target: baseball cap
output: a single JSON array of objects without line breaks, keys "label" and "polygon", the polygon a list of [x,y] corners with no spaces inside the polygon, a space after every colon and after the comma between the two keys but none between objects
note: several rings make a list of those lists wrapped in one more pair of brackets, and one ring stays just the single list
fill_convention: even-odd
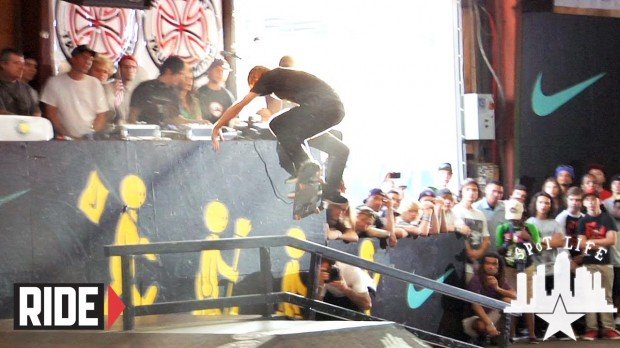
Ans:
[{"label": "baseball cap", "polygon": [[420,200],[425,197],[431,197],[435,198],[436,196],[433,190],[429,189],[424,189],[420,194],[418,200]]},{"label": "baseball cap", "polygon": [[369,198],[376,195],[387,197],[387,195],[382,189],[378,188],[372,188],[374,189],[370,190],[368,195],[366,199],[363,200],[363,203],[366,203],[368,199]]},{"label": "baseball cap", "polygon": [[514,199],[511,199],[504,201],[505,211],[505,218],[508,220],[520,220],[522,217],[522,213],[523,215],[524,208],[522,203]]},{"label": "baseball cap", "polygon": [[376,212],[369,207],[365,206],[359,206],[361,207],[357,207],[356,210],[357,214],[361,214],[374,218],[376,218]]},{"label": "baseball cap", "polygon": [[216,58],[211,64],[207,70],[207,72],[209,72],[215,68],[217,67],[221,67],[225,70],[231,71],[232,69],[231,70],[229,63],[225,60],[220,58]]},{"label": "baseball cap", "polygon": [[453,194],[450,189],[446,188],[443,188],[437,192],[437,196],[442,197],[446,195],[453,195]]},{"label": "baseball cap", "polygon": [[451,164],[446,162],[446,163],[439,164],[438,171],[442,170],[446,170],[447,171],[452,172],[452,169]]},{"label": "baseball cap", "polygon": [[606,172],[605,168],[602,164],[596,163],[591,163],[587,166],[586,171],[586,172],[590,172],[589,171],[594,169],[596,170],[599,170],[604,173]]},{"label": "baseball cap", "polygon": [[375,188],[371,190],[370,189],[368,197],[374,196],[377,195],[383,196],[387,196],[385,192],[381,189],[379,188]]},{"label": "baseball cap", "polygon": [[574,169],[572,166],[563,164],[558,166],[557,166],[555,170],[555,177],[558,177],[559,173],[564,172],[564,171],[568,173],[572,177],[573,181],[575,178],[575,174]]},{"label": "baseball cap", "polygon": [[97,53],[86,45],[79,45],[73,49],[71,53],[71,56],[74,57],[83,53],[87,53],[94,57],[95,57]]}]

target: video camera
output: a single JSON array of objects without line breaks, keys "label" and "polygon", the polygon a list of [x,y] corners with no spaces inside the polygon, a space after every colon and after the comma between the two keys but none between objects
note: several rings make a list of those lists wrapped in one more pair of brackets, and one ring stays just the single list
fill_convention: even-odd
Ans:
[{"label": "video camera", "polygon": [[341,280],[341,278],[340,269],[332,266],[329,271],[329,276],[328,280],[325,281],[325,283],[328,283]]}]

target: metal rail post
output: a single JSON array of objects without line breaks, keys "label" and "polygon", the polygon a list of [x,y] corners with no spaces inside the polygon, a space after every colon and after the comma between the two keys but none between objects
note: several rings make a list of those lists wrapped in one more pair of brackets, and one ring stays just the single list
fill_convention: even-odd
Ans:
[{"label": "metal rail post", "polygon": [[[260,269],[263,286],[263,292],[266,296],[273,292],[273,275],[271,272],[271,266],[270,248],[266,247],[260,247]],[[274,309],[274,304],[272,300],[267,300],[264,308],[263,317],[268,318],[272,316]]]},{"label": "metal rail post", "polygon": [[[311,300],[316,300],[318,297],[318,278],[320,274],[320,268],[322,260],[322,256],[317,253],[311,253],[311,257],[309,271],[309,276],[307,298]],[[316,312],[312,308],[308,308],[308,320],[315,320]]]},{"label": "metal rail post", "polygon": [[123,330],[125,331],[134,329],[135,323],[135,309],[133,303],[133,296],[134,278],[131,272],[131,267],[134,262],[134,255],[129,255],[127,256],[121,256],[122,288],[122,299],[125,305],[125,308],[123,312]]}]

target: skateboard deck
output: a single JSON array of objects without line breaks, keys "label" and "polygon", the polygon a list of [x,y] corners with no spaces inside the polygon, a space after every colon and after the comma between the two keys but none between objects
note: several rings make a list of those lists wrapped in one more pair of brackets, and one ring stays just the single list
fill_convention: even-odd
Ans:
[{"label": "skateboard deck", "polygon": [[321,202],[322,187],[319,175],[320,175],[320,167],[314,163],[310,163],[310,164],[302,166],[299,171],[297,183],[295,185],[295,194],[293,208],[293,219],[300,220],[310,215],[318,213]]}]

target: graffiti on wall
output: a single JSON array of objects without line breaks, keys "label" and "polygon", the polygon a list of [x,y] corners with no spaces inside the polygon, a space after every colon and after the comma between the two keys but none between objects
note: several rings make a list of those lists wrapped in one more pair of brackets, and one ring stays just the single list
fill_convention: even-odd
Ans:
[{"label": "graffiti on wall", "polygon": [[[306,253],[302,250],[290,247],[285,247],[286,252],[290,259],[286,264],[283,272],[281,286],[281,291],[297,294],[303,296],[307,296],[308,290],[301,277],[301,259],[304,255]],[[289,303],[282,303],[279,308],[279,312],[291,318],[303,319],[302,311],[300,307]],[[288,236],[294,237],[302,240],[306,240],[306,236],[302,230],[298,228],[292,228],[287,233]]]},{"label": "graffiti on wall", "polygon": [[[123,206],[117,226],[113,245],[150,244],[149,238],[141,236],[138,221],[140,208],[146,202],[147,190],[145,183],[139,176],[131,174],[124,177],[119,188],[120,196]],[[234,283],[239,279],[239,262],[241,255],[241,249],[235,249],[232,264],[227,264],[219,250],[208,250],[201,252],[199,270],[195,277],[195,290],[196,300],[220,298],[220,287],[219,280],[220,276],[228,280],[225,295],[232,296]],[[99,224],[100,220],[105,208],[109,192],[97,171],[93,170],[89,174],[86,184],[81,193],[77,205],[79,210],[94,224]],[[229,223],[229,211],[224,203],[217,201],[212,201],[207,204],[204,210],[204,225],[210,233],[205,240],[216,240],[227,230]],[[158,291],[158,284],[154,283],[147,286],[146,290],[141,292],[135,284],[133,290],[134,305],[147,305],[155,302]],[[109,265],[110,275],[110,285],[118,295],[122,295],[122,278],[120,257],[111,257]],[[233,238],[243,238],[248,236],[253,228],[250,220],[245,218],[237,218],[235,222],[233,234]],[[222,315],[220,309],[207,309],[193,312],[198,315]],[[238,315],[238,307],[226,308],[224,314]],[[144,257],[147,261],[158,262],[158,256],[147,253]],[[132,276],[136,271],[135,261],[132,261],[131,268]],[[304,232],[297,228],[295,235],[300,234],[305,238]]]}]

